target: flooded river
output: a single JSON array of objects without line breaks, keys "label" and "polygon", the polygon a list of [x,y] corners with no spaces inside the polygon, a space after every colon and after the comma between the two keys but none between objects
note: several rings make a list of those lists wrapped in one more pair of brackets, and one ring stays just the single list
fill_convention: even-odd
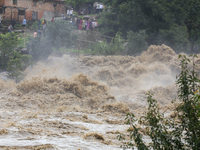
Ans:
[{"label": "flooded river", "polygon": [[24,150],[28,149],[65,150],[119,150],[122,143],[117,140],[117,132],[127,133],[128,126],[125,123],[125,117],[127,112],[131,112],[139,117],[145,109],[147,105],[145,93],[151,91],[160,104],[163,110],[167,113],[171,113],[171,100],[176,98],[177,89],[175,85],[176,76],[180,71],[178,56],[172,49],[164,45],[161,46],[151,46],[139,56],[135,57],[131,56],[77,56],[63,55],[62,57],[50,56],[45,62],[39,62],[32,67],[26,70],[27,75],[24,80],[17,84],[9,80],[5,82],[1,76],[0,85],[0,149],[17,149]]}]

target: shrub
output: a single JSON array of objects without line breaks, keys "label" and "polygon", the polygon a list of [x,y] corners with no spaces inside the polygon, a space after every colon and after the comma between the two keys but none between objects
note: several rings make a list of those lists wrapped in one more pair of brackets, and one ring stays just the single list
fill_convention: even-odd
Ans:
[{"label": "shrub", "polygon": [[105,40],[94,44],[93,43],[92,48],[94,52],[94,53],[104,55],[114,55],[122,53],[123,49],[124,51],[124,47],[123,45],[124,41],[121,36],[121,34],[119,31],[114,38],[115,39],[112,39],[110,43],[107,43]]},{"label": "shrub", "polygon": [[76,37],[77,36],[71,33],[71,32],[74,28],[68,21],[62,20],[58,20],[53,23],[52,22],[48,24],[46,31],[46,37],[45,37],[46,39],[49,43],[50,44],[54,47],[59,47],[57,48],[65,46],[66,47],[70,47],[75,41]]},{"label": "shrub", "polygon": [[[38,21],[36,21],[32,24],[31,29],[37,30],[38,28]],[[42,29],[42,24],[41,22],[40,29]],[[42,23],[42,18],[41,21]]]},{"label": "shrub", "polygon": [[30,60],[31,56],[29,55],[21,54],[21,52],[14,51],[13,55],[11,56],[10,57],[8,62],[8,66],[7,70],[11,71],[10,72],[10,77],[16,79],[16,83],[17,82],[20,80],[20,76],[24,73],[21,72],[26,69],[26,67],[30,65],[31,64]]},{"label": "shrub", "polygon": [[1,34],[0,37],[1,38],[0,41],[0,67],[4,69],[6,69],[8,65],[9,58],[12,56],[13,56],[14,52],[15,47],[16,48],[18,41],[17,36],[16,36],[12,33],[6,33],[8,34],[3,35],[5,34]]},{"label": "shrub", "polygon": [[30,55],[24,55],[19,52],[15,50],[19,42],[19,41],[16,35],[12,33],[8,33],[4,35],[2,33],[0,36],[1,37],[0,44],[0,66],[2,69],[6,69],[6,70],[10,71],[10,77],[12,78],[16,78],[16,79],[20,76],[22,71],[30,64]]}]

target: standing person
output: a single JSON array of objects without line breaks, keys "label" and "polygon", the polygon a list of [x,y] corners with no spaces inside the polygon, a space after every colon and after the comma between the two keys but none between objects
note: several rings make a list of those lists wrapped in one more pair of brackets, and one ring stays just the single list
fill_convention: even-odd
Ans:
[{"label": "standing person", "polygon": [[15,19],[13,19],[11,24],[12,24],[13,29],[14,31],[14,27],[16,23]]},{"label": "standing person", "polygon": [[97,9],[96,7],[97,11],[97,14],[99,14],[100,9],[100,5],[101,4],[97,3]]},{"label": "standing person", "polygon": [[43,35],[45,36],[46,24],[47,23],[45,18],[42,24],[43,26]]},{"label": "standing person", "polygon": [[80,12],[79,10],[79,15],[84,15],[83,8]]},{"label": "standing person", "polygon": [[76,17],[72,17],[72,25],[75,26],[76,19],[74,18]]},{"label": "standing person", "polygon": [[77,29],[79,29],[79,26],[80,20],[77,16],[76,25]]},{"label": "standing person", "polygon": [[36,20],[38,21],[38,30],[40,30],[41,23],[40,19]]},{"label": "standing person", "polygon": [[85,22],[86,22],[84,18],[82,24],[82,29],[85,29]]},{"label": "standing person", "polygon": [[92,20],[92,26],[91,30],[94,30],[95,26],[95,22],[96,21]]},{"label": "standing person", "polygon": [[74,15],[73,14],[73,8],[71,8],[70,12],[70,16]]},{"label": "standing person", "polygon": [[54,17],[52,17],[51,22],[55,22],[54,19]]},{"label": "standing person", "polygon": [[76,15],[74,19],[75,21],[74,26],[76,26],[77,21],[77,17]]},{"label": "standing person", "polygon": [[94,28],[92,29],[95,29],[98,25],[97,21],[94,19],[93,25],[94,23]]},{"label": "standing person", "polygon": [[85,19],[85,30],[87,30],[87,19]]},{"label": "standing person", "polygon": [[82,22],[83,24],[82,18],[80,18],[79,25],[79,30],[82,30]]},{"label": "standing person", "polygon": [[89,14],[91,14],[92,7],[89,3],[89,9],[88,7],[89,10]]},{"label": "standing person", "polygon": [[70,15],[70,10],[68,8],[67,13],[68,18]]},{"label": "standing person", "polygon": [[26,31],[26,22],[27,24],[26,18],[24,18],[22,24],[22,30],[25,29]]},{"label": "standing person", "polygon": [[90,19],[89,23],[89,27],[92,31],[92,20]]},{"label": "standing person", "polygon": [[11,32],[13,29],[12,25],[10,24],[8,28],[8,32]]},{"label": "standing person", "polygon": [[90,26],[90,22],[88,18],[87,22],[87,26],[86,30],[89,30]]},{"label": "standing person", "polygon": [[100,11],[102,14],[104,6],[102,5],[100,5]]}]

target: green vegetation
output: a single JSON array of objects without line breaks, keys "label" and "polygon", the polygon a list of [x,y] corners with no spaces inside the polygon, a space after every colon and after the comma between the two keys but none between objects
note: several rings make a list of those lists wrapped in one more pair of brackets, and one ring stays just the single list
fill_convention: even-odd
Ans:
[{"label": "green vegetation", "polygon": [[[131,141],[126,143],[121,147],[125,148],[123,149],[136,147],[140,150],[147,150],[151,149],[160,150],[178,150],[191,149],[195,150],[199,149],[200,145],[200,119],[199,121],[200,113],[200,95],[197,91],[199,90],[199,85],[200,79],[199,81],[197,73],[195,70],[194,57],[195,59],[196,55],[192,55],[193,59],[193,68],[189,67],[190,60],[184,55],[179,55],[180,60],[181,72],[178,76],[176,83],[179,89],[178,93],[178,97],[180,102],[176,107],[175,111],[176,117],[172,119],[173,118],[165,118],[163,112],[162,114],[160,110],[156,100],[154,99],[152,94],[150,93],[147,94],[147,101],[149,105],[146,113],[139,119],[135,119],[133,114],[127,114],[126,120],[130,127],[128,130],[130,135],[129,136]],[[151,138],[151,143],[147,144],[143,141],[141,132],[140,132],[142,125],[146,132],[145,134]],[[125,140],[125,135],[121,134],[118,136],[119,140]],[[134,124],[138,123],[140,127],[138,127]],[[134,142],[133,144],[132,139]]]},{"label": "green vegetation", "polygon": [[8,33],[6,34],[1,34],[0,37],[1,37],[0,44],[0,68],[5,69],[10,71],[10,74],[11,78],[15,78],[16,76],[16,80],[17,82],[17,78],[22,74],[20,72],[24,70],[30,63],[30,57],[32,56],[21,54],[21,52],[16,50],[18,45],[19,41],[16,35],[12,33]]},{"label": "green vegetation", "polygon": [[18,51],[14,51],[13,55],[11,56],[10,57],[8,62],[8,66],[7,70],[10,71],[10,77],[14,79],[15,79],[16,82],[20,81],[20,80],[23,76],[22,70],[23,71],[31,64],[30,57],[31,59],[31,55],[27,55],[21,54],[20,50],[18,53]]},{"label": "green vegetation", "polygon": [[17,49],[24,48],[26,47],[26,44],[29,40],[30,34],[22,33],[24,34],[16,34],[15,32],[15,34],[18,38],[17,46],[19,48]]},{"label": "green vegetation", "polygon": [[102,0],[107,6],[106,11],[101,16],[101,31],[102,33],[113,37],[119,30],[123,33],[123,37],[126,38],[128,31],[133,31],[134,33],[138,33],[142,30],[145,30],[148,37],[146,41],[149,45],[159,45],[164,43],[171,47],[176,51],[179,52],[183,50],[193,52],[195,51],[195,45],[198,46],[200,45],[199,41],[200,35],[200,1],[194,0],[150,0],[145,0],[141,1],[135,0],[128,0],[124,1],[118,0]]},{"label": "green vegetation", "polygon": [[145,50],[149,47],[148,46],[146,41],[148,37],[148,35],[147,35],[145,30],[141,30],[141,31],[134,33],[133,31],[129,31],[127,34],[128,44],[128,51],[127,53],[131,55],[136,53],[140,53],[140,52]]},{"label": "green vegetation", "polygon": [[[38,30],[38,21],[36,21],[32,24],[31,29],[36,30]],[[40,28],[41,30],[42,28],[42,23],[41,23]],[[42,19],[41,19],[41,22],[44,20]],[[48,22],[47,21],[47,23],[48,23]]]},{"label": "green vegetation", "polygon": [[119,31],[113,39],[112,39],[110,43],[108,43],[104,40],[105,41],[98,42],[94,44],[91,45],[91,48],[94,54],[108,55],[112,55],[121,54],[123,52],[124,48],[124,40],[121,36],[121,34]]},{"label": "green vegetation", "polygon": [[10,56],[12,56],[17,45],[17,36],[15,36],[15,35],[11,33],[11,34],[8,33],[4,35],[2,34],[0,35],[1,39],[0,48],[1,51],[0,56],[0,62],[1,68],[6,68],[8,67],[8,63]]}]

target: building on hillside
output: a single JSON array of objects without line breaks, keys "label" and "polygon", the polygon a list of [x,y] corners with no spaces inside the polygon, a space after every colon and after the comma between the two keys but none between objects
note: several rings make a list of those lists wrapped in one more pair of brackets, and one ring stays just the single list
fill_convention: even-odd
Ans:
[{"label": "building on hillside", "polygon": [[62,16],[60,15],[66,12],[65,0],[0,0],[0,15],[3,16],[4,19],[9,20],[16,19],[14,20],[22,21],[25,16],[27,20],[35,20],[43,18],[50,18],[54,16]]}]

